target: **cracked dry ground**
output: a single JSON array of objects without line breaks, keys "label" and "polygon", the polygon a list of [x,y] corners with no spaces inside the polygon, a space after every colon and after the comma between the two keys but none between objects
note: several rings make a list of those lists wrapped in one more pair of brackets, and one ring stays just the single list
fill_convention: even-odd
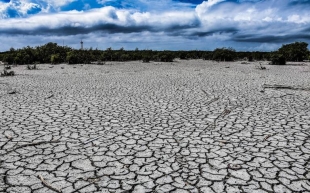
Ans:
[{"label": "cracked dry ground", "polygon": [[[52,68],[48,65],[41,65],[39,70],[25,70],[25,65],[13,68],[18,75],[14,77],[0,77],[0,125],[0,192],[40,193],[57,192],[188,192],[310,192],[310,174],[309,170],[310,144],[310,91],[266,89],[262,91],[262,84],[279,84],[305,87],[310,85],[310,66],[267,66],[267,70],[260,70],[254,67],[258,64],[242,65],[238,63],[217,63],[206,61],[197,60],[193,61],[177,61],[171,64],[147,63],[132,62],[101,66],[89,65],[57,65]],[[7,94],[15,88],[16,94]]]}]

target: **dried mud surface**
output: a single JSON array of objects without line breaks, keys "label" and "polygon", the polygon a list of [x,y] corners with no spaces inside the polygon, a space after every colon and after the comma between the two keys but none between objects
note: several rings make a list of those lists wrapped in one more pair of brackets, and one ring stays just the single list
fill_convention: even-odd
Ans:
[{"label": "dried mud surface", "polygon": [[243,65],[239,62],[221,63],[199,60],[177,61],[170,63],[142,63],[138,62],[116,63],[101,66],[95,65],[39,65],[40,70],[26,70],[26,66],[13,67],[17,75],[13,77],[0,77],[0,192],[46,193],[53,192],[178,192],[260,192],[310,192],[310,96],[310,91],[289,89],[263,88],[263,84],[274,85],[284,85],[301,88],[310,88],[310,63],[279,66],[266,66],[266,70],[258,70],[258,62]]}]

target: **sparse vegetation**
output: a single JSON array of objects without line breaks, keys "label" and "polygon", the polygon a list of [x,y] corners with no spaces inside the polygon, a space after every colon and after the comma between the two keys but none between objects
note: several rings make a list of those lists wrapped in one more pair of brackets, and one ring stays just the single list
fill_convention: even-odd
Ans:
[{"label": "sparse vegetation", "polygon": [[27,64],[32,65],[36,63],[49,63],[56,64],[60,63],[77,64],[90,64],[96,61],[128,61],[141,60],[144,62],[156,61],[165,62],[173,62],[175,58],[186,59],[198,59],[222,61],[244,60],[245,57],[249,61],[269,60],[273,64],[283,65],[287,61],[301,61],[310,58],[309,52],[307,48],[308,43],[300,42],[296,42],[291,44],[283,45],[277,52],[237,52],[232,48],[218,48],[213,51],[203,51],[199,50],[183,51],[170,51],[166,50],[162,51],[144,50],[140,50],[137,48],[134,50],[126,50],[122,48],[114,50],[110,47],[105,50],[91,49],[93,48],[87,49],[79,50],[64,46],[60,46],[55,43],[50,42],[42,46],[32,47],[27,46],[27,47],[20,49],[11,48],[9,51],[0,53],[0,61],[6,62],[9,64]]}]

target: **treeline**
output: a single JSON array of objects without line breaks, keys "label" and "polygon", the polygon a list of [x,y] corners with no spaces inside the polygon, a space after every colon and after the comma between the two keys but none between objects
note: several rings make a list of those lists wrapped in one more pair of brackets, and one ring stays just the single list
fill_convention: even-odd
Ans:
[{"label": "treeline", "polygon": [[59,63],[78,64],[87,64],[93,62],[98,62],[102,63],[106,61],[128,61],[141,60],[145,62],[153,61],[172,62],[176,57],[184,60],[191,59],[198,59],[222,61],[246,60],[250,61],[257,60],[268,60],[275,64],[282,64],[288,61],[301,61],[309,58],[309,52],[307,48],[308,44],[303,42],[297,42],[282,46],[278,51],[272,52],[237,52],[232,48],[218,48],[212,51],[202,51],[198,50],[188,51],[167,51],[139,50],[138,48],[135,50],[125,50],[122,48],[115,50],[108,48],[105,50],[91,49],[78,50],[65,46],[61,46],[51,42],[42,46],[32,47],[27,46],[27,47],[20,49],[11,48],[9,51],[0,53],[0,60],[8,63],[9,64],[29,64],[50,63],[55,64]]}]

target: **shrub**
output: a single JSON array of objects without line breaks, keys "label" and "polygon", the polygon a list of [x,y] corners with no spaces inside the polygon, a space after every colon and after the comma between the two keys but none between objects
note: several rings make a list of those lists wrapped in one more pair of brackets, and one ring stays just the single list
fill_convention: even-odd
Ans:
[{"label": "shrub", "polygon": [[28,63],[27,68],[29,70],[36,70],[37,69],[37,65],[36,64],[32,65],[29,65]]},{"label": "shrub", "polygon": [[212,52],[207,52],[202,55],[203,60],[212,60],[213,56]]},{"label": "shrub", "polygon": [[211,59],[218,61],[233,61],[235,57],[236,51],[234,49],[230,48],[218,48],[213,51],[213,58]]},{"label": "shrub", "polygon": [[120,61],[129,61],[130,59],[130,55],[128,54],[121,54],[120,57]]},{"label": "shrub", "polygon": [[308,43],[302,42],[294,42],[296,43],[287,44],[282,46],[282,47],[277,51],[285,57],[287,61],[302,61],[306,59],[307,58],[308,50],[307,45],[308,47]]},{"label": "shrub", "polygon": [[100,60],[98,62],[97,60],[97,65],[105,65],[105,62]]},{"label": "shrub", "polygon": [[251,54],[248,58],[248,61],[251,62],[253,61],[253,56]]},{"label": "shrub", "polygon": [[13,71],[7,71],[5,68],[2,73],[1,71],[1,76],[14,76],[15,74],[15,72]]},{"label": "shrub", "polygon": [[174,58],[173,56],[167,55],[165,55],[165,54],[161,56],[160,59],[161,62],[173,62]]},{"label": "shrub", "polygon": [[51,64],[55,64],[60,63],[60,55],[58,54],[52,54],[51,57]]},{"label": "shrub", "polygon": [[159,54],[158,55],[158,60],[162,62],[173,62],[173,61],[175,58],[173,54],[171,53],[161,53]]},{"label": "shrub", "polygon": [[180,52],[179,58],[182,60],[186,60],[190,58],[190,57],[186,52],[182,52],[181,54]]},{"label": "shrub", "polygon": [[274,65],[285,65],[286,63],[286,59],[283,55],[279,54],[274,54],[271,58],[271,64]]},{"label": "shrub", "polygon": [[145,54],[142,58],[143,62],[146,63],[150,62],[151,58],[150,56],[146,55]]}]

